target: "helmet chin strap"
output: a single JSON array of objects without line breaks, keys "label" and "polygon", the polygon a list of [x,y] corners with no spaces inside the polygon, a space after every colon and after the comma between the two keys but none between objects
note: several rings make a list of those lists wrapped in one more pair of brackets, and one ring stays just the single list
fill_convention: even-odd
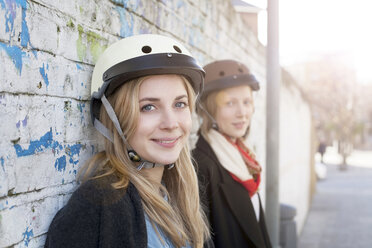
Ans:
[{"label": "helmet chin strap", "polygon": [[[170,169],[173,168],[175,164],[174,163],[166,165],[158,163],[151,162],[143,159],[137,154],[129,144],[124,135],[120,126],[119,120],[118,120],[116,115],[111,105],[107,99],[104,94],[101,98],[102,103],[108,114],[109,118],[110,118],[119,134],[127,148],[128,155],[131,161],[140,163],[137,169],[139,171],[144,168],[147,169],[151,168],[167,166],[169,170]],[[113,139],[113,135],[111,131],[106,128],[99,120],[95,119],[94,121],[94,125],[97,130],[109,140],[113,143],[114,143]]]},{"label": "helmet chin strap", "polygon": [[201,110],[205,113],[212,122],[212,128],[216,130],[217,131],[219,131],[219,129],[216,121],[210,113],[203,107],[202,103],[198,103],[200,104],[198,105]]}]

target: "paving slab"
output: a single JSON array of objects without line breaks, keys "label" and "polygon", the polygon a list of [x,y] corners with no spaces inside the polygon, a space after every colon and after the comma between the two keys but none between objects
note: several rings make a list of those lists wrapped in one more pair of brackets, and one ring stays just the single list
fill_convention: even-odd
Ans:
[{"label": "paving slab", "polygon": [[338,165],[331,164],[327,164],[327,178],[317,183],[317,189],[313,199],[306,223],[299,238],[298,247],[301,248],[372,248],[372,160],[369,167],[364,161],[363,165],[352,165],[347,167],[347,170],[341,171]]}]

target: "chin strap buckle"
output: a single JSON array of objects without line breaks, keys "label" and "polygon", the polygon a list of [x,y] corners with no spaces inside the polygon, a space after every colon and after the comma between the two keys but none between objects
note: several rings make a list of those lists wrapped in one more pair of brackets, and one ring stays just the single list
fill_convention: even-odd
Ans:
[{"label": "chin strap buckle", "polygon": [[163,166],[167,166],[167,168],[168,170],[173,168],[175,165],[174,163],[166,165],[155,163],[150,162],[146,161],[142,161],[138,167],[137,166],[137,171],[139,171],[144,168],[147,169]]}]

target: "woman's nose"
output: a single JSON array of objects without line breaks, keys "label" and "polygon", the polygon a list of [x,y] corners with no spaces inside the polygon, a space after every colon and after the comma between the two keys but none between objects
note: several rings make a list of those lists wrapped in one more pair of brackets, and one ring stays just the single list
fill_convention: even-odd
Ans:
[{"label": "woman's nose", "polygon": [[163,114],[161,118],[162,118],[160,126],[161,129],[174,129],[178,127],[179,125],[179,121],[176,114],[173,110],[164,110]]},{"label": "woman's nose", "polygon": [[246,110],[246,106],[244,104],[240,103],[236,105],[236,115],[239,116],[243,116],[245,114]]}]

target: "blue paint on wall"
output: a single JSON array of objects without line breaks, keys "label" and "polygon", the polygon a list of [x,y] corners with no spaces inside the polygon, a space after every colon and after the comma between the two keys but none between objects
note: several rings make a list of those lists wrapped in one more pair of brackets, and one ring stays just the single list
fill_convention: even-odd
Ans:
[{"label": "blue paint on wall", "polygon": [[58,160],[55,161],[55,165],[54,165],[57,170],[61,172],[64,171],[65,171],[66,165],[66,156],[64,155],[61,157],[56,159]]},{"label": "blue paint on wall", "polygon": [[14,36],[14,20],[16,16],[16,5],[13,4],[13,1],[5,0],[5,3],[4,0],[0,0],[1,8],[6,10],[5,17],[5,28],[6,32],[10,32],[11,30],[11,35],[13,34]]},{"label": "blue paint on wall", "polygon": [[49,86],[48,73],[47,75],[46,70],[50,69],[49,68],[49,67],[48,63],[46,69],[44,64],[43,62],[43,67],[41,67],[40,66],[39,71],[42,76],[47,87]]},{"label": "blue paint on wall", "polygon": [[19,157],[20,157],[32,155],[36,153],[36,152],[40,152],[48,148],[54,148],[59,146],[58,142],[53,141],[52,129],[50,127],[50,131],[48,132],[44,135],[38,140],[34,140],[30,141],[29,147],[27,149],[23,149],[19,144],[15,144],[14,147],[18,158]]},{"label": "blue paint on wall", "polygon": [[30,41],[30,37],[28,28],[27,23],[25,18],[26,16],[26,8],[22,8],[22,23],[21,40],[21,46],[26,47],[30,42],[30,46],[32,47]]},{"label": "blue paint on wall", "polygon": [[28,117],[27,114],[24,120],[22,120],[22,125],[23,127],[27,126]]},{"label": "blue paint on wall", "polygon": [[27,1],[25,0],[14,0],[16,1],[13,0],[13,2],[14,2],[19,6],[20,6],[25,9],[27,8]]},{"label": "blue paint on wall", "polygon": [[[20,36],[19,36],[22,47],[27,47],[29,43],[30,47],[31,47],[29,30],[27,24],[26,18],[27,6],[27,0],[0,0],[1,9],[5,9],[5,29],[11,38],[19,34],[15,34],[14,23],[15,18],[17,17],[17,13],[16,8],[21,7],[22,9],[22,22]],[[25,54],[19,47],[11,45],[6,45],[0,42],[0,48],[4,49],[11,58],[19,73],[21,75],[22,67],[22,60]],[[37,51],[32,51],[35,57],[37,57]]]},{"label": "blue paint on wall", "polygon": [[6,10],[5,14],[5,18],[6,32],[10,32],[10,37],[14,36],[15,34],[14,25],[14,21],[16,17],[17,13],[15,8],[20,7],[22,8],[22,29],[20,34],[21,42],[21,46],[26,47],[30,42],[29,30],[27,24],[26,19],[27,1],[25,0],[4,0],[0,0],[0,4],[2,8]]},{"label": "blue paint on wall", "polygon": [[[75,155],[79,155],[81,150],[82,146],[81,144],[77,144],[70,146],[71,145],[66,146],[68,147],[67,151],[67,155],[70,157],[69,162],[72,164],[76,165],[79,161],[79,159],[74,159],[74,157]],[[76,157],[80,158],[78,156]]]},{"label": "blue paint on wall", "polygon": [[4,163],[5,162],[3,157],[1,157],[0,160],[1,165],[4,172],[5,172]]},{"label": "blue paint on wall", "polygon": [[78,102],[77,107],[79,110],[81,114],[80,119],[81,123],[83,123],[84,119],[83,109],[85,108],[85,103],[79,103]]},{"label": "blue paint on wall", "polygon": [[26,116],[24,120],[20,121],[17,122],[16,125],[17,128],[20,128],[22,122],[22,126],[25,127],[27,124],[28,116]]},{"label": "blue paint on wall", "polygon": [[85,103],[78,103],[77,106],[80,112],[82,113],[84,108],[85,108]]},{"label": "blue paint on wall", "polygon": [[120,36],[123,37],[127,37],[133,35],[133,24],[134,22],[133,15],[127,11],[126,10],[125,8],[120,7],[116,7],[116,9],[118,12],[120,16],[121,27],[120,30]]},{"label": "blue paint on wall", "polygon": [[23,149],[20,144],[15,144],[14,147],[18,158],[19,157],[28,156],[33,155],[38,152],[42,152],[48,149],[52,149],[53,153],[57,154],[64,149],[66,154],[56,159],[54,166],[57,170],[61,172],[66,170],[67,160],[71,164],[76,165],[79,161],[79,157],[81,150],[84,146],[78,143],[73,145],[62,145],[57,141],[53,140],[52,127],[50,130],[38,140],[34,140],[30,141],[28,148]]},{"label": "blue paint on wall", "polygon": [[28,231],[29,227],[27,227],[27,228],[23,234],[22,233],[24,241],[24,242],[26,246],[27,247],[28,247],[31,237],[33,237],[34,236],[33,231],[32,229]]},{"label": "blue paint on wall", "polygon": [[76,64],[76,66],[78,70],[82,70],[82,67],[78,64]]},{"label": "blue paint on wall", "polygon": [[25,57],[26,53],[22,51],[19,47],[15,46],[10,46],[0,42],[0,49],[1,49],[5,50],[8,55],[12,60],[13,63],[17,69],[19,73],[20,74],[21,74],[23,62],[22,61],[23,58]]}]

